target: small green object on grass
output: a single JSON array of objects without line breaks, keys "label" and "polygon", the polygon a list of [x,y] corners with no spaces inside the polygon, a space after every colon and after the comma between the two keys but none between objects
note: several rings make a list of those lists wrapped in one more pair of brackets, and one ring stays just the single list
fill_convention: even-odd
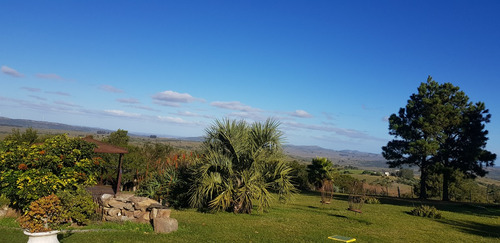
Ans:
[{"label": "small green object on grass", "polygon": [[344,242],[353,242],[357,240],[354,238],[342,236],[336,235],[332,236],[329,236],[328,239]]}]

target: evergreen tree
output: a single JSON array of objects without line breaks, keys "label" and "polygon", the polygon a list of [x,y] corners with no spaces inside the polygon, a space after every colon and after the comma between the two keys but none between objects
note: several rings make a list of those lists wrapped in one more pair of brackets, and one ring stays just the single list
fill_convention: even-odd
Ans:
[{"label": "evergreen tree", "polygon": [[405,108],[401,108],[398,115],[392,114],[389,120],[389,133],[397,137],[383,147],[383,155],[388,161],[389,167],[400,167],[404,165],[415,165],[419,167],[421,172],[420,189],[420,198],[425,199],[427,195],[427,181],[430,167],[439,168],[438,172],[443,174],[443,200],[449,200],[448,190],[451,173],[457,169],[472,177],[486,175],[485,166],[492,166],[497,155],[485,150],[488,132],[484,129],[485,123],[489,122],[491,116],[483,103],[479,102],[473,105],[463,91],[449,83],[439,84],[429,76],[426,84],[422,83],[418,89],[418,93],[411,96]]}]

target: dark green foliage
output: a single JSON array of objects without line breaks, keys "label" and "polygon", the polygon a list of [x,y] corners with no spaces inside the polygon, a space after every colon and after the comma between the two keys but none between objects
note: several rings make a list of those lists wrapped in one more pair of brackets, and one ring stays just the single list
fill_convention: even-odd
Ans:
[{"label": "dark green foliage", "polygon": [[414,177],[414,171],[412,169],[408,169],[402,168],[404,169],[400,169],[397,173],[396,171],[396,176],[397,176],[404,179],[408,180],[412,180]]},{"label": "dark green foliage", "polygon": [[126,147],[127,146],[130,139],[130,138],[128,135],[128,131],[120,129],[119,129],[116,131],[111,133],[104,141],[105,142],[118,146],[122,147]]},{"label": "dark green foliage", "polygon": [[355,185],[362,183],[359,180],[349,175],[343,174],[339,175],[334,176],[333,181],[335,185],[336,186],[342,191],[346,193],[347,193],[354,190]]},{"label": "dark green foliage", "polygon": [[70,220],[78,225],[85,225],[89,224],[91,220],[95,220],[97,217],[96,211],[97,205],[93,200],[91,194],[87,191],[81,185],[75,190],[66,190],[58,192],[57,195],[60,199],[64,211]]},{"label": "dark green foliage", "polygon": [[313,184],[316,188],[321,188],[324,180],[332,180],[335,175],[337,171],[333,166],[333,165],[332,161],[326,158],[320,158],[319,157],[312,159],[312,160],[311,164],[307,165],[308,178],[309,182],[309,183]]},{"label": "dark green foliage", "polygon": [[377,198],[370,196],[368,196],[364,198],[366,204],[380,204],[380,202]]},{"label": "dark green foliage", "polygon": [[194,167],[193,183],[191,189],[190,205],[199,209],[208,208],[214,211],[232,211],[236,213],[251,213],[254,203],[260,211],[270,207],[272,197],[270,192],[277,191],[280,201],[287,200],[296,190],[293,184],[291,175],[292,169],[284,160],[281,144],[283,134],[279,129],[279,122],[269,119],[264,123],[257,122],[250,124],[243,121],[224,119],[223,121],[218,120],[206,130],[207,135],[204,144],[204,155]]},{"label": "dark green foliage", "polygon": [[389,167],[402,167],[403,165],[418,166],[421,172],[420,189],[420,198],[427,198],[427,182],[429,174],[429,170],[437,164],[441,165],[439,173],[444,174],[443,185],[443,200],[449,200],[448,188],[450,173],[457,168],[472,177],[485,175],[484,167],[492,166],[496,156],[485,149],[488,131],[484,130],[485,124],[489,122],[491,116],[483,103],[479,102],[475,104],[469,102],[468,98],[463,91],[449,83],[439,84],[429,76],[426,83],[420,84],[417,94],[412,94],[405,108],[401,108],[398,114],[392,114],[389,119],[389,134],[395,136],[394,140],[390,141],[383,148],[383,155],[388,161]]},{"label": "dark green foliage", "polygon": [[162,173],[155,172],[151,174],[148,178],[142,181],[139,185],[136,195],[147,197],[163,203],[161,204],[166,204],[166,202],[169,197],[173,187],[179,180],[177,171],[174,166],[170,166]]},{"label": "dark green foliage", "polygon": [[6,195],[2,194],[0,194],[0,209],[4,207],[4,206],[8,206],[10,203],[10,201]]},{"label": "dark green foliage", "polygon": [[39,142],[38,138],[38,131],[33,129],[31,127],[26,129],[22,134],[19,129],[12,129],[12,133],[8,135],[3,139],[6,140],[14,141],[18,144],[26,143],[26,144],[30,145],[36,142]]},{"label": "dark green foliage", "polygon": [[441,219],[442,217],[441,213],[433,206],[421,205],[416,207],[410,212],[410,213],[415,216],[426,217],[430,218]]},{"label": "dark green foliage", "polygon": [[295,160],[289,163],[292,169],[291,175],[293,179],[293,181],[297,189],[299,189],[303,191],[307,191],[311,190],[313,186],[309,183],[307,167],[307,165],[299,162]]}]

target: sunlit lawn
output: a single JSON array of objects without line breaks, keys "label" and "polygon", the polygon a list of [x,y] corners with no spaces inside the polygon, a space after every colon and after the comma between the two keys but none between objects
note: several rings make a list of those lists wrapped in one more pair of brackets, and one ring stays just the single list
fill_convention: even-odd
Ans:
[{"label": "sunlit lawn", "polygon": [[[285,205],[276,204],[268,213],[256,213],[249,215],[236,215],[232,213],[202,213],[192,210],[174,211],[171,216],[179,221],[179,230],[169,234],[154,234],[150,226],[133,224],[99,224],[87,227],[107,231],[71,232],[60,235],[60,242],[84,242],[88,243],[107,242],[328,242],[327,236],[342,235],[356,238],[358,242],[500,242],[500,208],[496,206],[485,206],[435,202],[435,206],[441,211],[444,218],[437,220],[412,216],[407,213],[415,206],[420,205],[418,201],[399,200],[392,198],[381,198],[381,204],[365,204],[362,208],[363,214],[357,214],[347,210],[347,195],[337,195],[328,206],[320,204],[320,194],[299,194],[292,203]],[[12,220],[4,219],[0,221],[0,242],[26,242],[27,239]]]}]

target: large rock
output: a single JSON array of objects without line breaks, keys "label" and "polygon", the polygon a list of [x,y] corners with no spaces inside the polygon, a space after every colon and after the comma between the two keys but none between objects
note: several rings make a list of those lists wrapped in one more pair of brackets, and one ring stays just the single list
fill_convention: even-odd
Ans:
[{"label": "large rock", "polygon": [[113,216],[121,216],[121,210],[118,208],[110,208],[107,212],[108,215]]},{"label": "large rock", "polygon": [[100,198],[99,197],[100,203],[101,205],[105,207],[109,207],[109,202],[112,198],[113,200],[114,195],[110,194],[102,194]]},{"label": "large rock", "polygon": [[122,209],[121,211],[122,215],[123,215],[129,218],[134,218],[134,212],[132,211],[124,210]]},{"label": "large rock", "polygon": [[154,219],[153,220],[153,224],[154,232],[159,233],[169,233],[177,230],[178,228],[178,223],[176,219],[170,218],[156,218]]},{"label": "large rock", "polygon": [[147,208],[151,206],[153,204],[159,204],[159,202],[149,198],[141,197],[131,197],[130,200],[133,203],[134,207],[136,210],[147,211]]},{"label": "large rock", "polygon": [[116,199],[112,199],[108,201],[108,203],[109,207],[116,208],[121,208],[119,209],[123,208],[130,207],[133,205],[128,205],[128,203],[123,202],[115,200]]},{"label": "large rock", "polygon": [[130,199],[135,196],[132,194],[124,193],[121,193],[117,194],[114,198],[115,200],[123,202],[130,202]]},{"label": "large rock", "polygon": [[151,219],[158,218],[169,218],[171,213],[171,209],[161,209],[153,208],[151,211],[150,217]]},{"label": "large rock", "polygon": [[135,222],[144,223],[150,223],[150,212],[138,211],[134,211],[134,218],[136,218]]}]

